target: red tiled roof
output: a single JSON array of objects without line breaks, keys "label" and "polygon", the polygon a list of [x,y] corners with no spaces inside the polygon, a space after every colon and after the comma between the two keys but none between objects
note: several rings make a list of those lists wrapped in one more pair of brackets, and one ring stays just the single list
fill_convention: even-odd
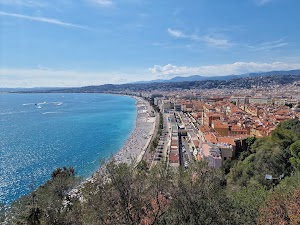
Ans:
[{"label": "red tiled roof", "polygon": [[213,143],[217,143],[217,139],[215,134],[210,132],[211,133],[206,134],[205,137],[206,141]]},{"label": "red tiled roof", "polygon": [[218,142],[222,143],[226,143],[231,145],[234,146],[235,146],[235,141],[234,143],[235,138],[233,137],[218,137]]},{"label": "red tiled roof", "polygon": [[220,121],[221,120],[213,120],[212,125],[213,123],[214,128],[216,129],[220,128],[218,129],[224,128],[228,128],[228,124]]}]

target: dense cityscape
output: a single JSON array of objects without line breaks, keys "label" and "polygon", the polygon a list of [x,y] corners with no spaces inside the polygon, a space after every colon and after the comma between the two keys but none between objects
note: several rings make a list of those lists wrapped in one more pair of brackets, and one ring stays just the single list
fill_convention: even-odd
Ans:
[{"label": "dense cityscape", "polygon": [[159,108],[166,121],[167,130],[165,138],[161,140],[155,159],[157,161],[168,159],[171,166],[187,166],[190,161],[201,160],[205,158],[209,159],[211,165],[220,168],[225,159],[237,159],[241,152],[247,150],[246,140],[250,137],[254,137],[259,138],[269,136],[279,123],[291,119],[300,118],[300,92],[299,81],[286,85],[272,85],[267,88],[260,86],[249,89],[209,89],[199,90],[195,89],[189,90],[163,91],[131,92],[129,93],[152,99],[154,104]]}]

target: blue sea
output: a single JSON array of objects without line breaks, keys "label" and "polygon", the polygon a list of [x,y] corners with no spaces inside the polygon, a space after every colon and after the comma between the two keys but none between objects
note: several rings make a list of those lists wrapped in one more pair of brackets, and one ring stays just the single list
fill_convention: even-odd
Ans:
[{"label": "blue sea", "polygon": [[100,159],[111,157],[122,147],[135,127],[136,110],[134,98],[123,96],[100,94],[0,94],[0,203],[9,203],[42,184],[51,177],[51,172],[58,167],[71,166],[75,167],[76,174],[83,177],[88,177],[100,167]]}]

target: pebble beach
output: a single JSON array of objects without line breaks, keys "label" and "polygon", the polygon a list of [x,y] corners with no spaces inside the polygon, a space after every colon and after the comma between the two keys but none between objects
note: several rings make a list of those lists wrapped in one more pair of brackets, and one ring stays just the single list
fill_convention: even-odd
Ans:
[{"label": "pebble beach", "polygon": [[[113,160],[117,163],[137,164],[143,157],[153,135],[155,130],[156,123],[156,119],[153,108],[151,107],[149,102],[140,97],[133,96],[136,100],[136,106],[137,112],[135,128],[121,149],[113,156],[111,160]],[[97,174],[105,172],[105,166],[101,166],[96,173],[94,173],[92,177],[85,180],[93,182],[94,178],[96,178]]]},{"label": "pebble beach", "polygon": [[122,162],[123,163],[129,163],[136,162],[138,163],[141,159],[153,135],[155,127],[155,118],[152,107],[150,106],[149,102],[139,97],[134,97],[136,100],[137,113],[136,122],[136,126],[134,130],[125,144],[120,150],[114,157],[115,162],[118,163]]}]

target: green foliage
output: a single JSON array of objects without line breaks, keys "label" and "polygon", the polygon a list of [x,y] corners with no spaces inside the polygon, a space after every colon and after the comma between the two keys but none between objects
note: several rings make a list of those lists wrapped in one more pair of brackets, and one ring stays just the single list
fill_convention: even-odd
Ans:
[{"label": "green foliage", "polygon": [[99,174],[94,183],[87,183],[82,190],[85,200],[82,206],[82,212],[83,224],[139,224],[147,218],[153,224],[158,224],[166,210],[163,200],[167,200],[162,193],[167,193],[167,190],[170,184],[168,177],[170,173],[163,168],[156,168],[149,173],[142,173],[138,172],[130,165],[109,163],[107,166],[107,173],[103,174]]},{"label": "green foliage", "polygon": [[152,144],[154,148],[155,149],[158,145],[159,141],[159,137],[155,137],[152,143]]},{"label": "green foliage", "polygon": [[68,168],[68,169],[65,167],[61,168],[58,168],[52,172],[51,176],[53,179],[60,176],[61,177],[74,177],[75,173],[75,169],[72,167]]},{"label": "green foliage", "polygon": [[146,161],[142,160],[138,163],[138,164],[136,168],[137,168],[138,171],[148,171],[148,166]]},{"label": "green foliage", "polygon": [[249,137],[246,139],[247,149],[248,147],[248,151],[257,139],[255,136],[251,136],[253,137]]},{"label": "green foliage", "polygon": [[225,186],[226,182],[220,170],[217,170],[208,166],[207,162],[201,162],[193,164],[188,170],[182,171],[179,173],[171,193],[172,199],[168,213],[166,217],[166,224],[194,225],[195,224],[235,224],[235,219],[233,216],[233,208],[230,199],[226,197]]},{"label": "green foliage", "polygon": [[222,170],[224,171],[225,175],[229,173],[231,168],[234,166],[237,161],[238,160],[234,160],[228,159],[224,161],[222,165]]},{"label": "green foliage", "polygon": [[[279,177],[281,174],[290,175],[292,170],[291,162],[297,167],[298,163],[296,155],[300,154],[297,149],[297,142],[300,138],[300,122],[296,119],[292,119],[282,123],[273,131],[271,136],[255,140],[255,137],[247,138],[247,145],[250,146],[250,151],[242,153],[238,161],[230,170],[230,172],[227,176],[229,184],[241,187],[257,183],[268,188],[272,188],[272,182],[264,180],[265,174],[270,174],[274,177]],[[291,149],[294,149],[292,155],[291,154]]]},{"label": "green foliage", "polygon": [[251,178],[253,177],[254,167],[253,163],[252,163],[255,156],[253,154],[249,156],[242,161],[238,161],[231,169],[229,175],[228,173],[227,178],[229,182],[242,187],[245,186],[246,186],[252,181]]},{"label": "green foliage", "polygon": [[163,123],[163,117],[161,113],[159,113],[160,121],[158,129],[158,131],[155,137],[151,143],[150,148],[150,152],[152,152],[153,153],[157,147],[159,143],[160,136],[162,135]]},{"label": "green foliage", "polygon": [[264,187],[260,185],[250,185],[246,188],[242,188],[239,190],[232,191],[228,191],[228,196],[232,199],[234,207],[238,213],[235,214],[235,217],[238,222],[238,224],[247,224],[251,225],[256,223],[256,218],[258,217],[259,209],[264,202],[269,193],[270,192],[266,191]]},{"label": "green foliage", "polygon": [[5,213],[6,209],[5,211],[5,205],[1,203],[0,204],[0,224],[4,222],[5,218]]},{"label": "green foliage", "polygon": [[11,215],[15,215],[10,219],[11,224],[27,224],[31,225],[48,224],[56,225],[61,224],[76,224],[72,222],[77,220],[77,215],[72,213],[78,209],[76,209],[79,205],[77,200],[71,200],[68,194],[71,189],[77,185],[79,180],[75,176],[75,171],[73,167],[67,168],[65,167],[56,169],[52,174],[52,179],[46,182],[46,184],[41,186],[30,194],[13,203],[11,211]]},{"label": "green foliage", "polygon": [[292,157],[291,156],[290,161],[294,169],[295,170],[300,171],[300,140],[297,141],[290,146],[290,149]]},{"label": "green foliage", "polygon": [[261,225],[270,224],[287,224],[296,225],[300,224],[300,174],[296,172],[296,174],[283,180],[276,186],[274,191],[270,192],[265,201],[261,205],[259,209],[259,216],[257,220],[258,224],[263,224]]},{"label": "green foliage", "polygon": [[58,188],[59,195],[53,188],[65,182],[73,177],[57,175],[44,185],[34,192],[37,195],[31,195],[17,202],[13,207],[12,215],[14,216],[11,224],[49,224],[72,225],[109,224],[113,225],[118,224],[130,224],[134,225],[139,224],[185,225],[192,224],[236,224],[234,216],[238,211],[233,207],[232,200],[226,196],[226,182],[220,170],[209,167],[207,162],[203,162],[192,164],[190,168],[174,174],[172,170],[166,169],[165,165],[154,167],[150,172],[145,172],[135,169],[132,165],[111,163],[107,163],[105,172],[97,174],[94,178],[93,182],[86,182],[81,189],[82,202],[75,199],[69,199],[69,204],[63,203],[67,196],[62,193],[67,193],[69,189],[62,188]]},{"label": "green foliage", "polygon": [[285,130],[290,130],[296,133],[298,140],[300,137],[300,133],[299,135],[300,129],[300,123],[299,119],[292,119],[285,121],[279,124],[278,127],[279,128],[281,128]]},{"label": "green foliage", "polygon": [[160,111],[159,113],[160,120],[159,125],[159,129],[162,130],[163,128],[163,115]]},{"label": "green foliage", "polygon": [[280,184],[275,187],[275,192],[281,193],[287,196],[290,196],[295,189],[300,187],[300,172],[296,172],[296,173],[289,177],[287,177],[279,183]]}]

